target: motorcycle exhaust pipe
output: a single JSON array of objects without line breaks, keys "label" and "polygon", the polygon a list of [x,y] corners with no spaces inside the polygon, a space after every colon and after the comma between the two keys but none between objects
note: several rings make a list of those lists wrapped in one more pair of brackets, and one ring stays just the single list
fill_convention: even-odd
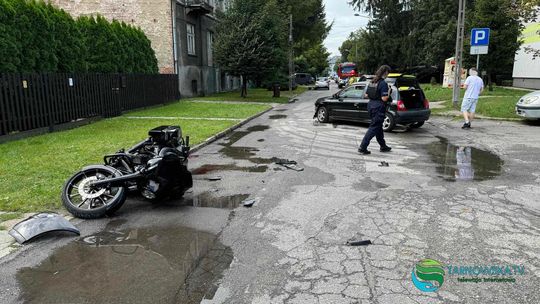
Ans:
[{"label": "motorcycle exhaust pipe", "polygon": [[124,175],[118,177],[114,177],[96,181],[92,182],[91,181],[88,185],[91,187],[103,187],[108,186],[113,187],[124,186],[124,183],[128,181],[132,181],[132,180],[141,178],[145,175],[139,172],[135,172],[135,173]]}]

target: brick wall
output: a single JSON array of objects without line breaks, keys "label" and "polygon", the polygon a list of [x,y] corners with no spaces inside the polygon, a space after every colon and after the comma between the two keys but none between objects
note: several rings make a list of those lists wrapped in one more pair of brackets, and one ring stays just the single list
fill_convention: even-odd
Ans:
[{"label": "brick wall", "polygon": [[132,25],[140,27],[151,41],[158,60],[158,65],[161,73],[174,73],[173,46],[172,35],[171,12],[171,0],[49,0],[50,3],[67,11],[74,17],[82,15],[93,15],[98,13],[110,20],[114,19],[125,22]]}]

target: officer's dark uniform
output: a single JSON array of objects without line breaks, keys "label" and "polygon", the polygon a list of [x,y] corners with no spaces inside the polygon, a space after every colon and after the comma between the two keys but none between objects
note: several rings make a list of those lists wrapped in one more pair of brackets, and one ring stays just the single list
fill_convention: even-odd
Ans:
[{"label": "officer's dark uniform", "polygon": [[[375,136],[381,148],[387,148],[386,143],[384,137],[383,126],[384,118],[385,120],[386,108],[385,104],[382,100],[382,97],[389,95],[388,85],[382,78],[377,85],[376,92],[372,92],[369,97],[368,110],[371,120],[370,126],[363,139],[359,149],[365,151],[370,143],[371,139]],[[368,89],[369,92],[369,86]]]}]

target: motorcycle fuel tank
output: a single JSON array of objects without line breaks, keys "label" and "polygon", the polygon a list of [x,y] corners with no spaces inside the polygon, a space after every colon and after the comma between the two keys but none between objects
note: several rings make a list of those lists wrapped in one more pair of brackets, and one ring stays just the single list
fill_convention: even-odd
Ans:
[{"label": "motorcycle fuel tank", "polygon": [[61,231],[72,232],[80,236],[80,231],[72,224],[62,216],[56,213],[47,212],[45,213],[40,213],[32,216],[23,221],[16,224],[9,232],[10,235],[15,238],[18,243],[22,244],[36,237],[49,232],[56,231]]}]

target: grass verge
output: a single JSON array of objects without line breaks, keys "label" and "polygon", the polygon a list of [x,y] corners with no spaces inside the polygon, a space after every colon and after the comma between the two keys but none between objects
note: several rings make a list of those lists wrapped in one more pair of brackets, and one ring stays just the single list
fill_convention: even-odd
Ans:
[{"label": "grass verge", "polygon": [[[89,164],[102,163],[103,155],[116,152],[121,148],[127,148],[147,137],[148,130],[161,125],[181,125],[184,136],[189,135],[193,146],[237,123],[236,121],[153,119],[129,119],[135,113],[130,113],[123,116],[104,120],[71,130],[37,136],[0,145],[0,210],[15,212],[31,212],[49,210],[57,210],[61,208],[60,193],[62,185],[67,178],[82,167]],[[240,105],[242,109],[221,104],[180,102],[165,106],[142,111],[137,115],[151,117],[200,117],[203,113],[208,112],[206,117],[232,117],[242,119],[256,114],[270,107],[269,105]]]},{"label": "grass verge", "polygon": [[[477,107],[476,113],[486,117],[501,118],[521,118],[515,114],[515,105],[519,98],[527,93],[527,91],[523,91],[504,88],[494,86],[494,91],[489,91],[486,87],[480,98]],[[434,86],[424,84],[422,87],[429,101],[434,102],[442,101],[443,108],[432,109],[433,114],[444,114],[454,111],[452,100],[452,89],[444,88],[438,85]],[[461,90],[460,103],[464,93],[464,90]]]},{"label": "grass verge", "polygon": [[292,92],[286,91],[281,91],[281,97],[277,98],[271,97],[273,96],[273,92],[266,89],[258,88],[248,89],[247,97],[245,98],[240,97],[240,92],[238,91],[229,92],[214,94],[207,97],[193,98],[189,100],[219,101],[251,102],[274,103],[287,103],[291,97],[295,96],[307,91],[307,87],[303,86],[298,86],[298,88]]}]

